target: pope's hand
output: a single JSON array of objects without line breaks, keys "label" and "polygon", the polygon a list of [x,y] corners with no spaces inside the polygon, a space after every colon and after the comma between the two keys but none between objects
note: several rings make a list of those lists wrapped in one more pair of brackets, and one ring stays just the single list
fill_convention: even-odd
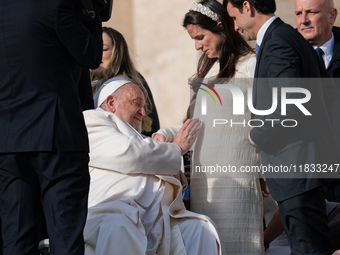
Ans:
[{"label": "pope's hand", "polygon": [[189,150],[191,146],[198,136],[201,130],[201,121],[198,120],[200,119],[188,119],[183,125],[179,132],[178,133],[173,143],[177,145],[181,148],[182,153],[180,154],[184,155]]},{"label": "pope's hand", "polygon": [[155,134],[152,135],[152,139],[159,142],[165,142],[166,138],[164,135],[155,133]]}]

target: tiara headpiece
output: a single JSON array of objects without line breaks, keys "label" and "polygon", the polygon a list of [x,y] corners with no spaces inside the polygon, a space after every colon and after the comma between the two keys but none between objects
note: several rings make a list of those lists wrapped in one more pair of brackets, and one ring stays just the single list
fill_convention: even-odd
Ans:
[{"label": "tiara headpiece", "polygon": [[200,13],[210,18],[216,22],[219,22],[219,18],[217,14],[210,9],[210,8],[205,6],[200,3],[195,3],[190,7],[189,11],[195,11]]}]

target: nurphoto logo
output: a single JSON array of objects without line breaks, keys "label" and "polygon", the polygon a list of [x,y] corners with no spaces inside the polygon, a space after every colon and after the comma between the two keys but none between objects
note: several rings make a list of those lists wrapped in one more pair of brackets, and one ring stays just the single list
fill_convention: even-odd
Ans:
[{"label": "nurphoto logo", "polygon": [[[201,109],[202,115],[206,115],[207,113],[207,100],[205,96],[203,96],[202,99]],[[222,106],[222,102],[220,97],[216,90],[211,86],[207,84],[200,82],[199,83],[208,88],[216,95],[219,100],[221,106]],[[216,101],[212,93],[206,89],[205,89],[201,87],[199,89],[204,91],[205,92],[211,97],[215,104],[216,105],[217,105]]]},{"label": "nurphoto logo", "polygon": [[[206,93],[200,93],[199,99],[201,114],[203,116],[208,114],[213,116],[212,122],[214,127],[218,125],[242,125],[245,127],[260,127],[267,124],[272,127],[279,124],[283,127],[296,127],[298,124],[298,119],[286,117],[289,116],[312,116],[312,113],[307,109],[308,103],[311,99],[311,93],[307,88],[295,86],[294,82],[280,88],[273,86],[267,86],[266,91],[267,95],[271,96],[271,101],[264,106],[255,102],[252,87],[240,88],[237,83],[218,83],[211,85],[201,82],[197,82],[201,85],[198,89]],[[216,106],[222,107],[224,104],[231,105],[226,109],[231,112],[234,118],[228,119],[223,118],[224,112],[214,113]],[[236,122],[236,116],[246,116],[247,112],[252,115],[252,119],[245,118],[240,121],[240,117]],[[296,112],[294,115],[290,114],[292,111]],[[210,103],[208,100],[212,100]]]}]

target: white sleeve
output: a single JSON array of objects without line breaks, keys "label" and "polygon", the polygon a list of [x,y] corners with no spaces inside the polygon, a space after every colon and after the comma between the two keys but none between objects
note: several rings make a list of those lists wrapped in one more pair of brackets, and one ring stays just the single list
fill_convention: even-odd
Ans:
[{"label": "white sleeve", "polygon": [[112,122],[109,115],[98,110],[84,111],[84,115],[89,138],[90,150],[90,159],[89,166],[94,168],[119,172],[125,174],[155,174],[172,175],[177,174],[181,166],[181,148],[176,144],[153,141],[150,137],[144,138],[121,120],[118,117],[114,118],[117,122]]}]

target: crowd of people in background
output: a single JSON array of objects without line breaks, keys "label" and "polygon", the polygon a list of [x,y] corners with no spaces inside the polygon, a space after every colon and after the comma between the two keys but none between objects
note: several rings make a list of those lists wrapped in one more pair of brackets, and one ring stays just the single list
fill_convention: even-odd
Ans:
[{"label": "crowd of people in background", "polygon": [[[315,165],[340,166],[340,84],[337,80],[340,76],[340,28],[333,26],[338,15],[333,0],[295,0],[296,29],[276,17],[276,0],[203,0],[192,5],[184,16],[182,24],[198,51],[202,51],[195,74],[188,74],[192,97],[186,111],[188,117],[177,126],[161,128],[155,102],[146,79],[137,70],[130,56],[128,44],[120,32],[110,27],[103,27],[100,14],[106,3],[96,5],[93,12],[88,13],[81,0],[57,0],[53,2],[14,0],[0,2],[0,124],[2,131],[0,142],[0,255],[37,255],[42,231],[48,234],[50,254],[88,255],[129,254],[190,254],[313,255],[340,255],[340,169],[325,178],[312,172],[301,176],[288,175],[278,178],[257,172],[223,172],[211,174],[194,170],[201,166],[230,165],[236,168],[258,166]],[[283,105],[279,97],[278,107],[268,114],[260,114],[272,108],[274,91],[280,96],[287,88],[287,79],[292,87],[309,92],[312,96],[302,104],[299,95],[286,93],[287,100],[301,102],[287,104],[285,115],[281,112]],[[252,109],[246,106],[242,114],[235,115],[235,92],[252,99]],[[262,122],[261,126],[212,125],[214,119],[220,118],[247,123],[255,119]],[[285,128],[278,122],[267,122],[268,118],[277,120],[294,119],[298,124],[292,128]],[[190,153],[191,174],[184,175],[183,155]],[[213,107],[217,103],[207,99],[207,89],[218,95],[222,107]],[[300,114],[304,106],[311,115]],[[256,41],[256,47],[250,46],[249,41]]]}]

